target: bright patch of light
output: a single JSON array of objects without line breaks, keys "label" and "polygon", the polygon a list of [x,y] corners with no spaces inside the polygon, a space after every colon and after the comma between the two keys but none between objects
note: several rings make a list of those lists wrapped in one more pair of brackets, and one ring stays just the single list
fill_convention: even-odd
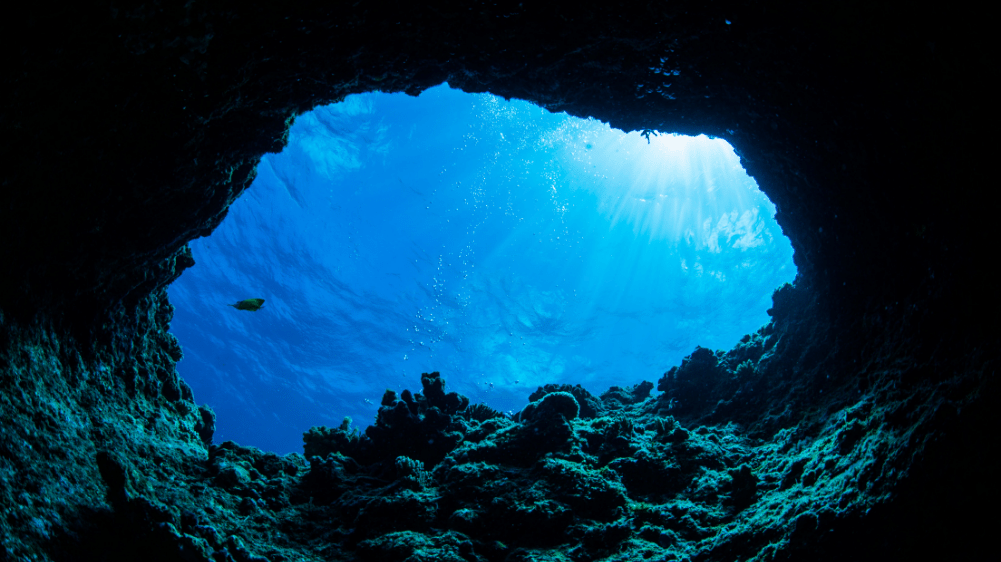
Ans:
[{"label": "bright patch of light", "polygon": [[[581,121],[573,120],[556,137],[552,143],[563,142],[568,148],[563,154],[566,165],[578,168],[576,188],[588,189],[600,197],[600,211],[614,224],[625,220],[636,234],[650,241],[667,240],[675,244],[682,242],[716,253],[728,245],[738,249],[754,248],[763,244],[764,217],[759,216],[757,186],[746,174],[731,146],[721,139],[675,135],[651,135],[647,139],[638,132],[624,134],[594,120]],[[768,202],[764,206],[772,217],[775,207]]]}]

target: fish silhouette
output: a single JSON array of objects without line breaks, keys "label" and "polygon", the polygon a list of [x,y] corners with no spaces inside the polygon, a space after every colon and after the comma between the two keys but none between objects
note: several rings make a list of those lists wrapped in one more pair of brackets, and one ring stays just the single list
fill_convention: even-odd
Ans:
[{"label": "fish silhouette", "polygon": [[262,307],[264,302],[264,298],[253,298],[240,301],[235,304],[228,304],[231,306],[239,310],[256,311]]}]

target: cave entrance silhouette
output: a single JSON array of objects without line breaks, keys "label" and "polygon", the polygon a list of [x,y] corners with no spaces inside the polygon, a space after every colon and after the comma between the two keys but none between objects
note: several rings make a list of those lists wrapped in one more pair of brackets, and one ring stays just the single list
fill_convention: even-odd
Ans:
[{"label": "cave entrance silhouette", "polygon": [[[415,97],[398,94],[363,93],[297,117],[284,152],[263,157],[253,187],[232,205],[228,217],[211,237],[191,243],[197,264],[169,288],[176,311],[172,329],[186,350],[178,372],[220,416],[216,437],[279,452],[300,451],[302,431],[314,425],[337,426],[345,415],[366,426],[372,419],[382,390],[418,387],[421,372],[441,371],[452,389],[501,411],[516,412],[538,386],[549,383],[581,384],[593,393],[655,379],[699,345],[726,350],[767,322],[772,290],[795,277],[791,246],[773,219],[775,208],[742,169],[733,148],[720,139],[639,132],[626,134],[597,121],[554,114],[529,103],[461,92],[442,85]],[[215,306],[251,296],[266,298],[268,306],[252,316]]]}]

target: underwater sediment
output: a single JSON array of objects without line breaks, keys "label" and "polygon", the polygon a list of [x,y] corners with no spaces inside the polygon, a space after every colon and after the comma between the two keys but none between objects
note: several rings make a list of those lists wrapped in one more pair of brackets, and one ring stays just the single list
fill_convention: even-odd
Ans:
[{"label": "underwater sediment", "polygon": [[[987,144],[972,142],[988,106],[983,37],[970,22],[954,37],[956,13],[925,15],[876,6],[808,7],[767,4],[586,5],[570,11],[511,3],[249,8],[210,2],[175,7],[138,3],[102,3],[16,19],[2,97],[3,149],[0,264],[0,560],[568,560],[975,559],[991,538],[981,507],[998,501],[989,451],[996,448],[997,295],[981,264],[990,251],[990,207],[982,202]],[[458,88],[530,100],[547,109],[603,119],[616,128],[724,136],[778,210],[776,218],[796,248],[797,282],[777,289],[768,324],[730,350],[699,349],[660,377],[645,373],[596,397],[574,385],[540,387],[529,406],[511,418],[443,389],[448,373],[426,373],[420,389],[383,395],[377,422],[368,428],[304,428],[304,454],[280,456],[229,442],[213,444],[214,415],[176,374],[183,351],[168,330],[173,311],[164,288],[194,262],[185,242],[211,232],[252,179],[261,153],[280,150],[294,115],[353,93],[376,90],[416,93],[445,81]]]}]

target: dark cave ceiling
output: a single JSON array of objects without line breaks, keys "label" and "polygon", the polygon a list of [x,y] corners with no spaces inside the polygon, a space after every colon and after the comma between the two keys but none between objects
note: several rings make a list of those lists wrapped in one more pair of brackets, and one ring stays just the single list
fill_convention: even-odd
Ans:
[{"label": "dark cave ceiling", "polygon": [[736,148],[746,168],[778,207],[778,220],[794,244],[802,281],[833,297],[837,310],[855,310],[921,293],[956,298],[954,309],[969,305],[954,287],[979,280],[964,267],[979,248],[977,233],[987,209],[976,203],[980,192],[977,161],[987,146],[962,141],[975,127],[984,75],[968,71],[982,62],[975,33],[958,43],[935,39],[949,29],[947,18],[859,3],[825,7],[758,3],[582,4],[571,10],[509,3],[463,5],[446,3],[244,8],[224,4],[104,4],[24,21],[32,33],[21,34],[8,67],[4,99],[5,201],[1,258],[8,267],[0,303],[8,310],[31,310],[68,302],[84,323],[163,284],[186,239],[209,233],[251,179],[260,154],[280,149],[293,115],[352,93],[375,90],[417,92],[447,80],[455,88],[529,100],[551,110],[598,118],[624,130],[648,130],[722,136]]}]

